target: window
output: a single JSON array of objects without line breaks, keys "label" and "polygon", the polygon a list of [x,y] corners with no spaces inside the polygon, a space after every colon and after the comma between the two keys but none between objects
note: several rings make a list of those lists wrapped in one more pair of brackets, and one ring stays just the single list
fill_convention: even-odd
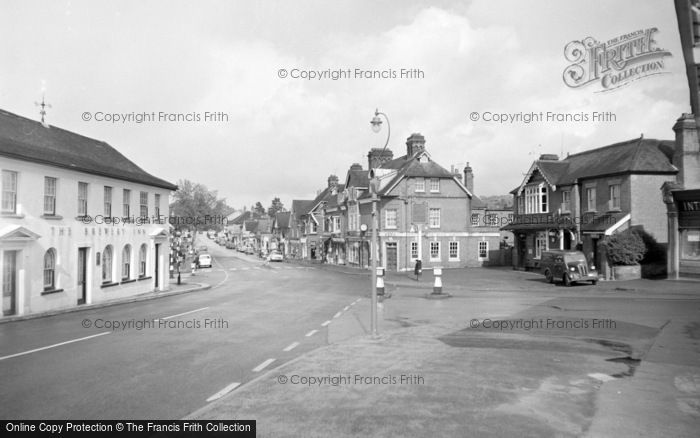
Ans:
[{"label": "window", "polygon": [[452,260],[459,260],[459,242],[455,241],[450,241],[449,244],[449,259]]},{"label": "window", "polygon": [[82,182],[78,182],[78,215],[82,217],[87,215],[88,190],[88,183]]},{"label": "window", "polygon": [[104,250],[102,254],[102,279],[103,283],[108,283],[112,282],[112,246],[108,245]]},{"label": "window", "polygon": [[126,219],[130,216],[130,197],[131,191],[127,189],[123,189],[123,215]]},{"label": "window", "polygon": [[44,196],[44,215],[55,215],[56,211],[55,209],[56,205],[56,178],[50,177],[45,177]]},{"label": "window", "polygon": [[535,244],[535,259],[540,259],[543,251],[547,251],[547,232],[537,232]]},{"label": "window", "polygon": [[52,290],[55,289],[55,276],[56,258],[56,254],[55,249],[51,248],[44,254],[44,291]]},{"label": "window", "polygon": [[440,209],[438,208],[430,208],[429,211],[429,224],[430,228],[439,228],[440,226]]},{"label": "window", "polygon": [[419,258],[418,249],[418,242],[414,242],[416,241],[410,243],[411,259],[414,260],[418,259]]},{"label": "window", "polygon": [[4,170],[2,172],[2,206],[1,211],[4,213],[16,213],[17,201],[17,172]]},{"label": "window", "polygon": [[525,214],[548,213],[548,187],[542,183],[541,184],[528,186],[525,187]]},{"label": "window", "polygon": [[440,260],[440,242],[435,241],[431,241],[430,244],[430,258],[432,261],[436,261]]},{"label": "window", "polygon": [[397,210],[395,209],[389,209],[385,210],[385,228],[390,229],[396,229],[397,227]]},{"label": "window", "polygon": [[339,233],[341,230],[341,218],[338,216],[333,216],[331,219],[332,230],[331,232],[335,233]]},{"label": "window", "polygon": [[155,194],[154,197],[154,212],[156,220],[157,221],[161,220],[160,219],[160,203],[161,195],[159,194]]},{"label": "window", "polygon": [[122,280],[127,280],[130,278],[131,254],[131,246],[127,244],[124,247],[122,254]]},{"label": "window", "polygon": [[474,226],[479,226],[479,213],[472,213],[471,218],[471,225]]},{"label": "window", "polygon": [[587,207],[587,211],[596,211],[596,188],[592,187],[590,188],[586,188]]},{"label": "window", "polygon": [[571,210],[570,191],[563,191],[562,194],[562,212],[570,212]]},{"label": "window", "polygon": [[145,218],[148,216],[148,193],[144,191],[140,192],[140,217]]},{"label": "window", "polygon": [[681,231],[680,246],[680,258],[686,260],[700,260],[700,230],[694,229],[684,229]]},{"label": "window", "polygon": [[517,214],[523,214],[525,213],[524,200],[524,196],[518,196],[517,199]]},{"label": "window", "polygon": [[487,260],[488,258],[488,242],[486,241],[479,241],[478,244],[478,258],[480,261]]},{"label": "window", "polygon": [[620,184],[613,184],[609,186],[609,210],[620,210]]},{"label": "window", "polygon": [[417,178],[415,184],[415,192],[425,192],[425,179],[423,178]]},{"label": "window", "polygon": [[349,205],[348,218],[348,229],[355,232],[358,228],[359,216],[359,207],[357,204]]},{"label": "window", "polygon": [[106,186],[104,188],[104,216],[108,218],[111,217],[112,195],[112,187]]},{"label": "window", "polygon": [[431,178],[430,181],[430,191],[433,192],[439,192],[440,190],[440,180],[436,178]]},{"label": "window", "polygon": [[147,250],[147,246],[146,244],[142,244],[140,248],[139,255],[139,277],[145,277],[146,275],[146,270]]}]

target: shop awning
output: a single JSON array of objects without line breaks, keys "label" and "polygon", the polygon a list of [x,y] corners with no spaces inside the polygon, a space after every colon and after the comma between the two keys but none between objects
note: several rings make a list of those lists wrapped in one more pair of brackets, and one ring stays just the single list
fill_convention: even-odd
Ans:
[{"label": "shop awning", "polygon": [[598,234],[611,235],[618,229],[631,219],[631,214],[623,212],[617,212],[613,213],[607,213],[598,215],[586,216],[582,219],[582,225],[581,230],[583,234]]}]

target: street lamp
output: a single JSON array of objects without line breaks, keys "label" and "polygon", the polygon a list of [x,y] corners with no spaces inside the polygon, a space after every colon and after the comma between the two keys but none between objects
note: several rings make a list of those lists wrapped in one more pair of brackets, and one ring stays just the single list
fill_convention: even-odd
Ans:
[{"label": "street lamp", "polygon": [[[379,243],[377,227],[377,205],[378,201],[377,192],[379,188],[379,179],[375,169],[370,169],[370,187],[372,207],[371,223],[372,229],[371,267],[371,336],[377,337],[377,291],[376,287],[377,279],[377,258]],[[385,113],[380,112],[376,108],[375,114],[370,123],[373,131],[378,134],[381,130],[382,121],[379,115],[383,116],[387,123],[387,138],[384,147],[378,156],[380,162],[377,166],[381,165],[381,160],[388,145],[390,137],[390,125],[388,117]],[[373,161],[370,165],[376,165]]]}]

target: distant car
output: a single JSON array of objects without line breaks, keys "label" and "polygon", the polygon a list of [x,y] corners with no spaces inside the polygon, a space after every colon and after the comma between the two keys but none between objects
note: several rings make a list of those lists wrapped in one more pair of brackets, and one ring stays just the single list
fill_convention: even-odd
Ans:
[{"label": "distant car", "polygon": [[253,247],[246,247],[244,251],[245,254],[247,254],[251,255],[255,253],[255,251]]},{"label": "distant car", "polygon": [[598,281],[598,275],[596,268],[593,264],[589,264],[582,252],[573,250],[552,250],[542,252],[540,267],[546,279],[550,284],[560,280],[566,286],[570,286],[575,282],[590,281],[594,286]]},{"label": "distant car", "polygon": [[225,244],[225,247],[228,249],[233,249],[235,246],[233,242],[229,241],[228,240]]},{"label": "distant car", "polygon": [[282,262],[284,259],[284,257],[280,251],[274,250],[272,251],[271,251],[268,257],[269,261],[275,261]]},{"label": "distant car", "polygon": [[201,252],[206,252],[207,250],[207,246],[200,246],[199,248],[198,246],[198,251]]},{"label": "distant car", "polygon": [[211,268],[212,266],[212,259],[210,255],[208,254],[200,254],[198,257],[198,265],[200,268],[205,267]]}]

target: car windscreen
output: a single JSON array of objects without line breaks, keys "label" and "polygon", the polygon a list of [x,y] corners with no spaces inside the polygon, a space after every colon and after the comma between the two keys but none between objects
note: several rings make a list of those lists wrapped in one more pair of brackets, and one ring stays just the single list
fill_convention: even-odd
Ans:
[{"label": "car windscreen", "polygon": [[581,263],[585,264],[586,262],[585,257],[578,255],[565,255],[565,262],[568,263],[577,264]]}]

